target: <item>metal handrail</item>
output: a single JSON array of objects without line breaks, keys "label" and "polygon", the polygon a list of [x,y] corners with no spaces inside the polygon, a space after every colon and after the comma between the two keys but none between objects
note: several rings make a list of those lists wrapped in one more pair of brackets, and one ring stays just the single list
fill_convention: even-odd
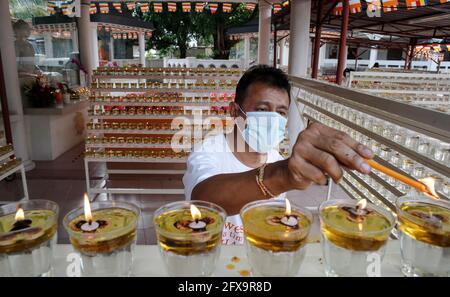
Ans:
[{"label": "metal handrail", "polygon": [[289,78],[293,86],[300,88],[309,92],[362,112],[390,122],[425,135],[450,143],[450,115],[441,112],[435,111],[393,100],[379,97],[371,95],[329,83],[305,78],[290,76]]}]

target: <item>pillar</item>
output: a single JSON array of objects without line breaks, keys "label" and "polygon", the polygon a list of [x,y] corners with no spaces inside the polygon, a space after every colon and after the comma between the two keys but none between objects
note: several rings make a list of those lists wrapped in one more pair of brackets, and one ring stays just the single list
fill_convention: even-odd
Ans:
[{"label": "pillar", "polygon": [[71,35],[72,41],[72,52],[79,52],[78,39],[78,32],[79,31],[75,30],[71,32],[73,34]]},{"label": "pillar", "polygon": [[280,67],[284,65],[285,48],[285,38],[286,40],[285,36],[279,43],[279,63]]},{"label": "pillar", "polygon": [[259,0],[259,20],[258,43],[258,64],[269,64],[269,54],[271,31],[271,18],[272,8],[271,4],[263,0]]},{"label": "pillar", "polygon": [[[91,55],[91,49],[92,45],[90,19],[89,7],[90,5],[90,0],[82,0],[81,3],[81,13],[80,11],[81,16],[78,21],[78,25],[77,29],[78,33],[79,47],[81,62],[85,68],[88,72],[89,78],[92,74],[93,67],[93,58]],[[91,80],[88,78],[88,82]]]},{"label": "pillar", "polygon": [[111,33],[110,40],[110,61],[113,62],[114,62],[114,39]]},{"label": "pillar", "polygon": [[281,58],[280,59],[282,60],[281,64],[287,66],[289,63],[289,45],[288,47],[289,41],[289,37],[290,36],[286,37],[282,40],[282,45],[281,45],[283,50],[283,54]]},{"label": "pillar", "polygon": [[52,58],[54,57],[53,50],[52,37],[52,33],[50,32],[45,32],[44,35],[44,43],[45,53],[47,58]]},{"label": "pillar", "polygon": [[368,68],[372,68],[375,63],[377,60],[378,53],[378,49],[376,48],[371,48],[370,50],[369,57],[369,61]]},{"label": "pillar", "polygon": [[[310,41],[309,33],[311,13],[311,0],[291,0],[290,23],[289,56],[288,71],[289,75],[296,76],[306,76],[308,64],[308,53]],[[290,142],[290,150],[295,142],[299,133],[304,129],[304,127],[302,119],[296,105],[295,99],[293,97],[289,110],[288,130]]]},{"label": "pillar", "polygon": [[323,44],[320,46],[319,55],[318,69],[321,69],[323,66],[325,62],[326,56],[326,50],[327,44]]},{"label": "pillar", "polygon": [[278,47],[277,38],[278,40],[277,31],[275,27],[274,31],[273,42],[273,67],[277,67],[277,54],[278,50],[277,45]]},{"label": "pillar", "polygon": [[343,72],[345,68],[346,64],[347,56],[347,34],[348,30],[349,10],[349,0],[342,0],[343,6],[340,39],[338,57],[338,63],[336,73],[336,83],[340,85],[343,80]]},{"label": "pillar", "polygon": [[290,21],[290,30],[289,53],[289,64],[288,71],[290,75],[299,76],[306,76],[308,64],[308,55],[310,40],[309,33],[311,10],[311,0],[293,0],[291,4]]},{"label": "pillar", "polygon": [[89,52],[91,53],[92,61],[92,69],[99,67],[99,53],[98,38],[98,34],[97,23],[91,23],[90,28],[90,34],[89,38],[91,39],[91,47]]},{"label": "pillar", "polygon": [[320,22],[322,17],[323,0],[319,0],[317,8],[316,19],[315,30],[315,34],[313,50],[312,76],[312,78],[317,79],[318,75],[319,63],[320,54],[321,36],[322,27]]},{"label": "pillar", "polygon": [[250,63],[250,35],[245,35],[244,38],[244,67],[247,68],[249,67]]},{"label": "pillar", "polygon": [[407,52],[405,62],[405,67],[403,68],[410,70],[412,65],[412,62],[414,57],[416,44],[417,44],[417,38],[411,38],[410,41]]},{"label": "pillar", "polygon": [[143,32],[139,32],[138,35],[139,49],[139,53],[140,63],[144,68],[146,64],[145,55],[145,33]]},{"label": "pillar", "polygon": [[3,73],[5,81],[6,91],[11,122],[11,126],[14,149],[17,157],[21,159],[24,165],[26,170],[32,170],[36,165],[30,159],[28,141],[26,133],[21,94],[17,68],[15,47],[14,43],[15,39],[12,26],[11,19],[9,12],[9,1],[0,1],[0,51],[2,56],[3,68]]},{"label": "pillar", "polygon": [[[288,72],[290,76],[306,76],[307,72],[307,68],[309,63],[308,58],[308,52],[310,45],[310,38],[309,34],[311,14],[311,0],[291,0],[290,21],[289,51]],[[290,151],[291,153],[293,145],[294,145],[300,132],[305,128],[303,120],[297,106],[295,98],[292,98],[288,114],[288,131]],[[295,88],[291,94],[296,94]],[[290,192],[288,192],[287,197],[290,198]]]}]

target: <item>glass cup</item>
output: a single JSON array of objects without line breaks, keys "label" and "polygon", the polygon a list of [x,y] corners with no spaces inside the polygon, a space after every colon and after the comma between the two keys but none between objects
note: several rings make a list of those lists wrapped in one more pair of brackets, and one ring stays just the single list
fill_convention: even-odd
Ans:
[{"label": "glass cup", "polygon": [[366,129],[371,130],[373,125],[373,121],[374,121],[372,117],[368,116],[367,116],[363,118],[363,127]]},{"label": "glass cup", "polygon": [[413,176],[418,179],[426,177],[425,176],[425,167],[421,166],[415,166],[412,173]]},{"label": "glass cup", "polygon": [[24,277],[51,276],[52,272],[53,247],[56,243],[57,239],[56,235],[59,208],[57,204],[51,201],[43,200],[29,200],[23,202],[7,204],[0,207],[0,276]]},{"label": "glass cup", "polygon": [[442,200],[435,200],[421,194],[412,192],[398,199],[396,203],[400,234],[399,238],[400,240],[402,263],[402,272],[407,276],[450,276],[450,202]]},{"label": "glass cup", "polygon": [[226,213],[220,206],[204,201],[180,201],[167,204],[156,210],[154,217],[154,223],[160,252],[167,271],[170,276],[209,276],[214,272],[220,253],[222,233],[224,222],[226,217]]},{"label": "glass cup", "polygon": [[414,166],[415,162],[409,159],[404,159],[401,166],[402,170],[411,175],[413,174]]},{"label": "glass cup", "polygon": [[405,145],[406,147],[411,149],[417,151],[418,149],[420,138],[420,137],[413,133],[409,132],[408,131],[405,141]]},{"label": "glass cup", "polygon": [[374,257],[378,257],[382,262],[385,252],[385,246],[391,231],[395,224],[395,218],[391,213],[384,209],[368,202],[364,199],[359,202],[355,200],[329,200],[322,203],[319,208],[319,212],[321,224],[321,242],[324,255],[325,265],[325,274],[328,276],[364,276],[368,275],[368,266]]},{"label": "glass cup", "polygon": [[287,209],[287,202],[283,200],[262,200],[252,202],[244,206],[240,213],[244,227],[244,232],[247,255],[254,276],[293,276],[297,275],[305,254],[305,250],[304,246],[312,223],[312,214],[307,210],[292,204],[290,212]]},{"label": "glass cup", "polygon": [[[136,241],[136,233],[138,220],[140,213],[140,209],[133,204],[119,201],[105,201],[103,202],[95,202],[90,204],[92,211],[92,224],[86,221],[83,207],[75,209],[70,212],[64,217],[63,224],[69,234],[70,241],[75,250],[81,254],[82,268],[82,276],[130,276],[132,267],[134,250]],[[97,227],[92,231],[93,227]]]},{"label": "glass cup", "polygon": [[381,135],[384,128],[383,129],[383,125],[381,121],[375,120],[373,123],[372,127],[372,131],[377,134],[380,134]]},{"label": "glass cup", "polygon": [[382,136],[389,139],[392,139],[395,131],[395,129],[393,125],[388,124],[384,126],[382,132]]},{"label": "glass cup", "polygon": [[447,162],[447,165],[450,161],[449,155],[450,149],[450,144],[442,142],[435,142],[434,148],[433,151],[433,158],[437,161],[442,161]]},{"label": "glass cup", "polygon": [[[431,145],[428,139],[424,139],[424,140],[419,142],[417,150],[417,152],[423,155],[428,155],[431,149]],[[430,157],[432,157],[431,155]]]},{"label": "glass cup", "polygon": [[405,137],[403,129],[399,128],[396,128],[393,137],[393,141],[395,142],[403,145],[405,141]]}]

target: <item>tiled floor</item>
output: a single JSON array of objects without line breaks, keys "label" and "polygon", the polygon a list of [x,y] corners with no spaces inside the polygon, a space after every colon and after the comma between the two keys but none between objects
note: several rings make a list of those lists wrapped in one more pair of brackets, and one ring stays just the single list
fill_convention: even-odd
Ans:
[{"label": "tiled floor", "polygon": [[[68,236],[61,223],[64,215],[72,209],[81,206],[83,194],[86,190],[84,166],[82,155],[83,145],[78,145],[54,161],[37,161],[35,169],[27,173],[27,180],[30,199],[46,199],[54,201],[60,206],[60,212],[58,234],[58,243],[68,243]],[[111,195],[111,198],[102,193],[94,199],[99,200],[104,200],[108,199],[121,200],[132,202],[141,208],[142,214],[138,227],[138,244],[154,244],[156,241],[154,228],[152,224],[152,214],[158,207],[172,201],[183,200],[184,195]],[[150,175],[143,177],[128,178],[114,181],[115,185],[123,184],[128,186],[135,184],[146,187],[182,188],[181,175],[160,176]],[[294,191],[288,195],[292,202],[302,206],[316,207],[326,198],[327,187],[319,186],[313,186],[303,191]],[[20,178],[16,177],[13,181],[0,181],[0,200],[16,201],[22,197]],[[90,169],[91,179],[101,179],[105,171],[105,165],[97,164]],[[335,186],[332,193],[332,198],[349,198],[339,187]],[[318,239],[318,226],[317,215],[311,233],[313,239]]]}]

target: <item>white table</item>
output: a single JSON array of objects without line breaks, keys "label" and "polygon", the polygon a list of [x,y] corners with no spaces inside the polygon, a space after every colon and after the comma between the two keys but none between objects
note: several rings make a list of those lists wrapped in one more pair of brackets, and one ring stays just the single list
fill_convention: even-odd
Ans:
[{"label": "white table", "polygon": [[[157,245],[136,245],[135,258],[132,276],[147,276],[162,277],[167,276]],[[214,276],[223,277],[240,277],[239,270],[250,270],[245,254],[245,250],[244,246],[222,246],[221,251],[221,256],[216,269]],[[319,243],[311,243],[306,245],[306,253],[305,258],[300,268],[298,276],[309,277],[325,276],[324,269],[322,251],[321,247]],[[382,263],[381,270],[382,276],[397,277],[402,275],[400,268],[400,249],[398,240],[389,240],[386,253]],[[66,268],[69,263],[66,260],[67,255],[73,252],[72,247],[66,243],[62,245],[56,245],[54,252],[55,257],[54,264],[54,276],[66,276]],[[234,256],[240,257],[240,263],[232,263],[230,259]],[[229,264],[235,264],[235,269],[229,269],[225,267]]]}]

